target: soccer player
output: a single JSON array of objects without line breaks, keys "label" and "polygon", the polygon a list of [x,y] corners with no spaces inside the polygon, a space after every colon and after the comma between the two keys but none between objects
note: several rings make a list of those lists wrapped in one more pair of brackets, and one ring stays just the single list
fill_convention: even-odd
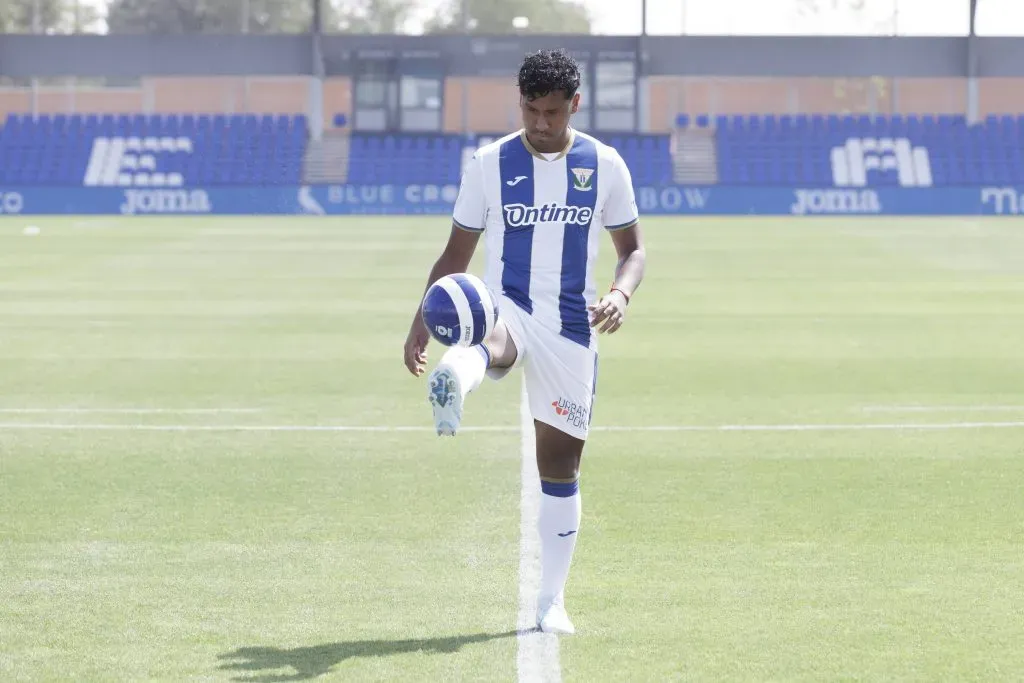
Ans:
[{"label": "soccer player", "polygon": [[[498,298],[499,319],[492,333],[478,347],[449,347],[428,379],[428,393],[438,434],[454,435],[461,420],[464,400],[488,376],[497,381],[519,366],[524,371],[530,411],[534,420],[537,463],[542,493],[538,520],[542,555],[542,574],[537,606],[538,626],[544,632],[570,634],[575,631],[564,607],[564,593],[581,519],[580,463],[590,424],[597,379],[597,333],[614,333],[623,323],[627,307],[643,276],[645,260],[630,172],[616,150],[570,127],[571,116],[579,110],[579,66],[564,51],[542,51],[524,58],[518,77],[523,129],[478,149],[465,170],[454,210],[453,225],[446,247],[430,272],[427,287],[442,276],[466,271],[481,235],[488,251],[483,280]],[[429,334],[417,310],[404,349],[406,367],[414,376],[423,375]],[[602,230],[608,232],[619,257],[612,282],[599,298],[594,269]]]}]

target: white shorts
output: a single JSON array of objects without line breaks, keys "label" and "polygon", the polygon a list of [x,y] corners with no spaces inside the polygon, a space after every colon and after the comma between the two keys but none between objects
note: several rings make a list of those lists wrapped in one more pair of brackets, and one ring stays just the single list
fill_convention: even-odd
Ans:
[{"label": "white shorts", "polygon": [[582,441],[587,438],[596,391],[597,367],[597,353],[542,326],[504,295],[499,295],[499,319],[503,320],[518,351],[517,357],[511,368],[492,368],[487,371],[487,376],[498,381],[514,369],[523,367],[530,411],[534,419],[550,425]]}]

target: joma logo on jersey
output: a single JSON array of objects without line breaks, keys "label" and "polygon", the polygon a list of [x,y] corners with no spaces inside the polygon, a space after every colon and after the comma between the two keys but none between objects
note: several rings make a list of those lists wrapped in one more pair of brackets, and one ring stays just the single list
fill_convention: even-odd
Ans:
[{"label": "joma logo on jersey", "polygon": [[589,412],[585,407],[572,401],[560,398],[551,404],[558,416],[564,417],[566,422],[577,428],[585,426],[589,421]]},{"label": "joma logo on jersey", "polygon": [[539,222],[551,222],[575,224],[582,226],[589,225],[593,217],[593,209],[589,207],[566,206],[554,203],[550,203],[539,207],[528,207],[523,204],[508,204],[503,206],[506,224],[511,227],[521,227],[535,224]]}]

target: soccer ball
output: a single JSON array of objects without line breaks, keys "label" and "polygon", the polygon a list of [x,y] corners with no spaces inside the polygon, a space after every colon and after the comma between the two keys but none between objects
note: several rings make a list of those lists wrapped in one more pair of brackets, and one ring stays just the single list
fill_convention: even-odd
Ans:
[{"label": "soccer ball", "polygon": [[422,319],[433,338],[443,345],[469,347],[479,345],[494,329],[498,316],[497,301],[481,279],[469,273],[458,273],[442,277],[429,287],[424,297],[422,308]]}]

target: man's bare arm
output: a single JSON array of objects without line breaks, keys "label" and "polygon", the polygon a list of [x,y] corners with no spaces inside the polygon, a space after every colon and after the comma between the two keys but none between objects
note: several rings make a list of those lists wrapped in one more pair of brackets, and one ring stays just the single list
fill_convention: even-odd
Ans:
[{"label": "man's bare arm", "polygon": [[612,287],[621,290],[630,300],[644,278],[646,259],[646,253],[642,241],[639,223],[630,227],[610,232],[612,241],[616,249],[618,258]]},{"label": "man's bare arm", "polygon": [[611,231],[611,236],[618,258],[611,290],[596,304],[591,309],[591,328],[604,323],[599,329],[599,333],[614,333],[623,323],[626,308],[643,279],[645,271],[646,255],[639,224],[635,224],[629,227]]}]

